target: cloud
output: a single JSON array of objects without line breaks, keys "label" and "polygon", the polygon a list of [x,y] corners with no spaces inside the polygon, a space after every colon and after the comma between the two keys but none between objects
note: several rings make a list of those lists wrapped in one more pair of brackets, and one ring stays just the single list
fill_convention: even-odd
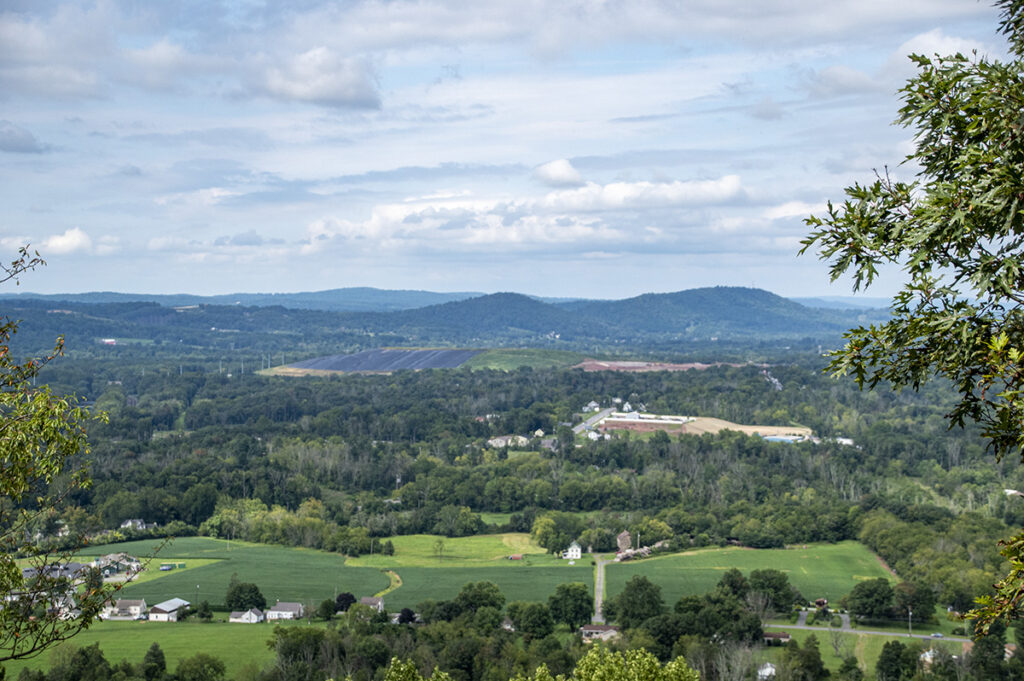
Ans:
[{"label": "cloud", "polygon": [[47,149],[46,145],[40,144],[31,132],[7,120],[0,120],[0,151],[15,153],[44,153]]},{"label": "cloud", "polygon": [[751,107],[750,111],[750,115],[761,120],[777,120],[782,118],[784,114],[784,110],[772,97],[768,96],[763,98]]},{"label": "cloud", "polygon": [[47,237],[42,243],[40,247],[40,252],[44,255],[51,253],[57,255],[67,254],[80,251],[88,252],[92,247],[92,242],[89,236],[84,231],[77,227],[66,230],[63,234]]},{"label": "cloud", "polygon": [[601,185],[592,182],[578,189],[555,192],[548,195],[541,203],[547,209],[586,211],[596,210],[623,209],[634,207],[672,206],[677,205],[717,203],[738,198],[742,191],[741,179],[736,175],[728,175],[716,180],[697,181],[649,182],[619,182]]},{"label": "cloud", "polygon": [[863,71],[843,65],[835,65],[808,74],[806,87],[814,95],[818,97],[839,97],[854,94],[887,92],[890,88],[888,83]]},{"label": "cloud", "polygon": [[806,217],[812,214],[819,214],[825,211],[826,207],[825,203],[818,203],[814,204],[797,201],[790,201],[767,209],[762,213],[763,217],[770,220],[774,220],[782,218],[801,217]]},{"label": "cloud", "polygon": [[559,159],[541,165],[534,169],[534,176],[543,182],[551,186],[578,186],[584,184],[580,174],[567,159]]},{"label": "cloud", "polygon": [[[488,250],[496,246],[524,251],[543,249],[553,245],[585,244],[591,250],[600,245],[628,244],[632,250],[675,238],[679,230],[688,228],[683,215],[687,210],[741,198],[744,194],[739,176],[730,175],[714,180],[661,182],[620,182],[601,185],[590,183],[577,189],[553,191],[541,196],[501,200],[458,196],[416,202],[376,205],[366,221],[325,217],[310,224],[301,252],[308,254],[328,248],[336,239],[344,242],[347,248],[364,244],[384,250],[413,245],[426,250]],[[655,226],[645,221],[647,213],[671,207],[676,213],[669,226]],[[604,217],[606,213],[615,215],[614,219]]]},{"label": "cloud", "polygon": [[265,76],[265,89],[268,94],[281,99],[304,101],[334,107],[379,108],[381,104],[372,69],[365,59],[343,57],[331,49],[321,46],[293,56],[280,65],[268,69]]}]

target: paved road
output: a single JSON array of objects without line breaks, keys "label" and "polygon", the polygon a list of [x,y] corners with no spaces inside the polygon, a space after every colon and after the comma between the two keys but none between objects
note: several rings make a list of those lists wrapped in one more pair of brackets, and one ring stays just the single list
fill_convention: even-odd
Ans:
[{"label": "paved road", "polygon": [[[818,631],[835,631],[836,629],[825,626],[811,626],[799,623],[786,625],[778,624],[770,624],[764,625],[764,629],[796,629]],[[908,637],[907,634],[889,631],[884,631],[864,629],[854,629],[845,627],[840,630],[845,633],[864,634],[888,636],[896,638],[901,638]],[[941,638],[933,638],[928,635],[916,635],[911,638],[915,638],[928,641],[944,641],[967,642],[972,639],[961,637],[949,636],[945,636]]]},{"label": "paved road", "polygon": [[596,554],[591,554],[594,558],[596,563],[595,574],[595,579],[594,614],[591,621],[595,624],[605,624],[602,611],[604,584],[605,564],[611,561],[606,561]]},{"label": "paved road", "polygon": [[574,434],[582,434],[588,427],[592,427],[595,423],[612,413],[615,409],[609,408],[596,413],[592,416],[576,426],[573,427]]}]

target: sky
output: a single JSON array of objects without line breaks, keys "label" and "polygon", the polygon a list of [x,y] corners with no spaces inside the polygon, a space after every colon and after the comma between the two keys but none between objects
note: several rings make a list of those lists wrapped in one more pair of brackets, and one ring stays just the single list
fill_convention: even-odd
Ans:
[{"label": "sky", "polygon": [[[0,0],[0,257],[7,262],[27,243],[49,263],[4,290],[49,293],[100,291],[167,293],[297,292],[356,286],[443,291],[513,291],[542,296],[614,298],[716,285],[753,286],[787,296],[850,295],[849,281],[830,285],[827,265],[811,254],[797,257],[807,217],[886,166],[899,177],[912,179],[914,168],[899,163],[912,151],[912,131],[894,126],[901,86],[915,71],[907,55],[976,51],[997,58],[1006,55],[995,8],[976,0],[712,0],[320,1]],[[902,281],[898,270],[886,273],[866,294],[889,297]]]}]

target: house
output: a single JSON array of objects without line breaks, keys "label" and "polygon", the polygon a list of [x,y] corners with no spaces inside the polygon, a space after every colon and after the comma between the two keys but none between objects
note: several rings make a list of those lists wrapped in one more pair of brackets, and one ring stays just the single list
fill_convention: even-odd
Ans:
[{"label": "house", "polygon": [[147,611],[147,606],[144,599],[119,599],[112,605],[108,605],[101,615],[103,619],[120,620],[134,620],[145,619]]},{"label": "house", "polygon": [[529,445],[529,441],[526,437],[519,435],[507,435],[503,436],[500,436],[487,440],[487,446],[498,449],[513,446],[524,447]]},{"label": "house", "polygon": [[149,609],[149,621],[176,622],[180,612],[189,608],[190,603],[180,598],[173,598],[156,605]]},{"label": "house", "polygon": [[360,600],[360,604],[374,609],[378,612],[383,612],[384,608],[383,599],[379,597],[362,597]]},{"label": "house", "polygon": [[582,547],[574,540],[565,551],[562,552],[561,556],[563,559],[574,560],[579,560],[582,556]]},{"label": "house", "polygon": [[632,537],[628,531],[625,530],[616,537],[618,551],[620,553],[628,550],[632,548]]},{"label": "house", "polygon": [[618,626],[597,624],[589,624],[581,626],[578,630],[585,643],[596,641],[609,641],[619,636],[619,630]]},{"label": "house", "polygon": [[283,602],[279,601],[266,612],[266,618],[268,621],[275,620],[290,620],[299,619],[304,616],[304,609],[302,603],[292,602]]},{"label": "house", "polygon": [[257,608],[252,608],[246,611],[233,611],[230,613],[229,620],[230,623],[259,623],[265,621],[266,618],[263,612]]},{"label": "house", "polygon": [[513,621],[508,617],[504,617],[500,625],[503,630],[510,632],[515,632],[515,627]]},{"label": "house", "polygon": [[521,554],[512,554],[508,556],[508,560],[519,561],[523,560],[523,555]]},{"label": "house", "polygon": [[763,639],[764,644],[769,646],[774,645],[784,645],[789,643],[791,638],[789,632],[764,632]]},{"label": "house", "polygon": [[757,681],[766,681],[775,678],[776,674],[776,668],[774,664],[770,662],[765,662],[757,668]]}]

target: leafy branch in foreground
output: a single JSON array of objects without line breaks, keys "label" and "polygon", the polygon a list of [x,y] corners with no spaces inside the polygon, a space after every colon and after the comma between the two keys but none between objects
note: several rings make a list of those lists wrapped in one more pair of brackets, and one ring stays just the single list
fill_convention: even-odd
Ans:
[{"label": "leafy branch in foreground", "polygon": [[[997,460],[1009,453],[1024,454],[1024,175],[1024,0],[997,0],[1002,13],[1001,30],[1008,38],[1013,61],[1001,62],[973,54],[942,57],[911,56],[919,71],[901,90],[903,103],[896,122],[915,131],[915,149],[903,162],[918,174],[911,183],[893,179],[887,169],[870,184],[848,187],[842,205],[828,204],[826,215],[807,218],[811,233],[804,239],[801,254],[813,248],[830,264],[832,280],[851,275],[855,291],[871,285],[884,265],[903,267],[909,280],[893,300],[890,319],[882,324],[856,328],[845,334],[845,347],[832,353],[829,369],[834,375],[851,375],[861,387],[873,388],[880,383],[916,389],[933,376],[953,381],[960,398],[948,416],[950,426],[978,422]],[[997,587],[997,594],[969,614],[985,632],[993,620],[1015,613],[1024,593],[1024,537],[1023,533],[1005,543],[1004,554],[1015,568]]]},{"label": "leafy branch in foreground", "polygon": [[[104,586],[99,575],[72,561],[74,550],[54,550],[51,532],[56,529],[56,509],[67,493],[90,484],[83,460],[88,453],[85,424],[90,417],[74,398],[54,395],[47,386],[32,386],[43,365],[63,354],[63,339],[59,337],[52,352],[41,358],[18,361],[13,358],[9,345],[19,322],[0,317],[0,600],[0,661],[30,657],[88,627],[118,587]],[[10,265],[0,265],[0,283],[7,282],[45,262],[24,248]]]}]

